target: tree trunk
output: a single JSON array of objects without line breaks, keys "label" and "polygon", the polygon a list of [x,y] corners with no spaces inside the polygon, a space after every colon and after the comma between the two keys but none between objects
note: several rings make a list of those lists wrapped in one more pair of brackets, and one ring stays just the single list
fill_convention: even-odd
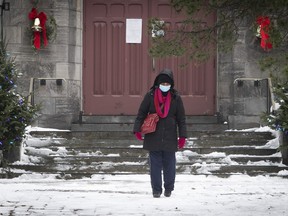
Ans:
[{"label": "tree trunk", "polygon": [[14,147],[8,150],[10,151],[3,150],[3,159],[6,160],[6,163],[12,163],[16,161],[19,161],[20,159],[21,150],[21,146],[12,146]]}]

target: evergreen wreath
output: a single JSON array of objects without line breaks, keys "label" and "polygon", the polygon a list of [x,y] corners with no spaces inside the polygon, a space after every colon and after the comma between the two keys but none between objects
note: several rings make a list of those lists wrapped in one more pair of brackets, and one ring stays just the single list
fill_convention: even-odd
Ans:
[{"label": "evergreen wreath", "polygon": [[31,42],[34,49],[38,50],[41,48],[45,48],[47,45],[55,40],[57,36],[57,24],[55,19],[52,15],[48,16],[43,12],[38,13],[36,7],[33,7],[30,12],[29,11],[28,17],[30,20],[30,25],[28,29],[30,34]]}]

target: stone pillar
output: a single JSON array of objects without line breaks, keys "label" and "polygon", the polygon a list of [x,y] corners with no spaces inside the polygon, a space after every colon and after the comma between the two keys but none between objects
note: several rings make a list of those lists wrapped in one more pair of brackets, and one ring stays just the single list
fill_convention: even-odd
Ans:
[{"label": "stone pillar", "polygon": [[0,167],[4,166],[3,165],[2,163],[3,157],[3,153],[1,149],[0,151]]},{"label": "stone pillar", "polygon": [[286,165],[288,165],[288,135],[282,132],[281,132],[279,136],[280,149],[282,156],[282,163]]}]

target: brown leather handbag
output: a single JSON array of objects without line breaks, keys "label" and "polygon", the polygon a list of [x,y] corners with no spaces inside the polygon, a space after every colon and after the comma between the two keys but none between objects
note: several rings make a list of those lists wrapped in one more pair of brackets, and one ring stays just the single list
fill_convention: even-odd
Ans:
[{"label": "brown leather handbag", "polygon": [[153,114],[148,114],[143,123],[141,127],[141,132],[142,134],[146,134],[150,133],[155,132],[157,124],[157,123],[159,120],[159,115],[158,117],[157,113],[151,113]]}]

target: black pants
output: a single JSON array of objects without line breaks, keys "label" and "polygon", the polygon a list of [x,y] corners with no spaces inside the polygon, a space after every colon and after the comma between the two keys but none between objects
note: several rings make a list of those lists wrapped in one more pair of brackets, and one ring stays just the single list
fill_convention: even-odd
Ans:
[{"label": "black pants", "polygon": [[176,161],[175,152],[161,151],[151,151],[149,152],[150,172],[151,184],[153,192],[154,193],[162,193],[162,171],[163,169],[164,185],[165,190],[170,191],[174,190],[175,177],[176,173]]}]

